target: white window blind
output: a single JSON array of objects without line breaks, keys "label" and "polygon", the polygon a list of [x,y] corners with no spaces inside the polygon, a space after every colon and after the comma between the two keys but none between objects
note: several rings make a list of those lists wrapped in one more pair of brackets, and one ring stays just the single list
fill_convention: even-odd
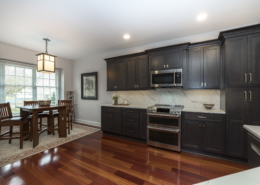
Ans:
[{"label": "white window blind", "polygon": [[6,102],[10,102],[12,111],[14,115],[20,114],[19,109],[15,108],[17,106],[22,106],[24,101],[49,100],[50,99],[52,104],[56,104],[59,98],[60,90],[60,70],[56,70],[56,72],[48,74],[44,73],[37,73],[36,65],[22,64],[16,62],[12,62],[0,61],[0,103]]}]

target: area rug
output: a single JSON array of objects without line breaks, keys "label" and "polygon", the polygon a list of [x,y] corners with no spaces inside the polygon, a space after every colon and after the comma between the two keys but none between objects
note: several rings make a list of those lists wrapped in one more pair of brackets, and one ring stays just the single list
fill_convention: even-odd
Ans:
[{"label": "area rug", "polygon": [[[73,124],[73,130],[71,130],[71,133],[67,135],[67,138],[59,138],[57,132],[55,132],[55,135],[49,135],[45,132],[41,134],[39,140],[39,144],[38,146],[34,148],[32,147],[33,143],[29,141],[24,141],[23,144],[23,149],[18,149],[20,148],[19,139],[16,139],[12,140],[12,145],[11,143],[10,145],[8,140],[1,140],[0,143],[0,167],[14,162],[27,157],[35,154],[63,144],[79,138],[90,134],[98,131],[101,129],[75,124]],[[14,131],[15,133],[15,128]]]}]

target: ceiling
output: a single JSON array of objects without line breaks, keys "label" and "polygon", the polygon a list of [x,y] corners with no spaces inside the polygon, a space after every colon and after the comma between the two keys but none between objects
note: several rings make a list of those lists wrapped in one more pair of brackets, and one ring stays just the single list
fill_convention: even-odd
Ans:
[{"label": "ceiling", "polygon": [[[42,38],[48,38],[52,41],[49,44],[49,53],[61,57],[74,60],[88,56],[147,44],[191,35],[200,33],[257,23],[260,21],[260,0],[127,0],[41,0],[0,0],[0,42],[6,43],[17,46],[37,51],[45,52],[45,45]],[[207,13],[207,19],[200,22],[195,18],[201,13]],[[131,38],[128,40],[123,39],[123,34],[130,34]]]}]

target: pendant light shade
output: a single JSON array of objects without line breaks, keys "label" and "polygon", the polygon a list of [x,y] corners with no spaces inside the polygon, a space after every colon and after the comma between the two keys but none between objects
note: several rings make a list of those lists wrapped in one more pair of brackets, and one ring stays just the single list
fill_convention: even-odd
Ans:
[{"label": "pendant light shade", "polygon": [[55,68],[56,64],[55,65],[56,60],[56,56],[48,54],[47,49],[47,44],[49,40],[50,42],[50,40],[46,38],[42,39],[46,41],[46,52],[44,53],[40,53],[36,55],[37,57],[37,70],[38,72],[47,73],[53,73],[55,72]]}]

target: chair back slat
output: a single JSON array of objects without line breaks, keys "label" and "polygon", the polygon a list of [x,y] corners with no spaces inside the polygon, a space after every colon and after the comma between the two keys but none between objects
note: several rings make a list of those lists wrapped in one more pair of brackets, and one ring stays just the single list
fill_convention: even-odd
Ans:
[{"label": "chair back slat", "polygon": [[66,105],[67,106],[66,110],[68,111],[66,112],[72,112],[72,100],[58,100],[58,105]]},{"label": "chair back slat", "polygon": [[38,105],[38,101],[24,101],[24,106],[37,105]]},{"label": "chair back slat", "polygon": [[10,118],[14,117],[12,115],[11,106],[10,108],[10,103],[8,102],[6,103],[1,103],[0,106],[0,123],[1,121],[1,120],[9,118]]}]

